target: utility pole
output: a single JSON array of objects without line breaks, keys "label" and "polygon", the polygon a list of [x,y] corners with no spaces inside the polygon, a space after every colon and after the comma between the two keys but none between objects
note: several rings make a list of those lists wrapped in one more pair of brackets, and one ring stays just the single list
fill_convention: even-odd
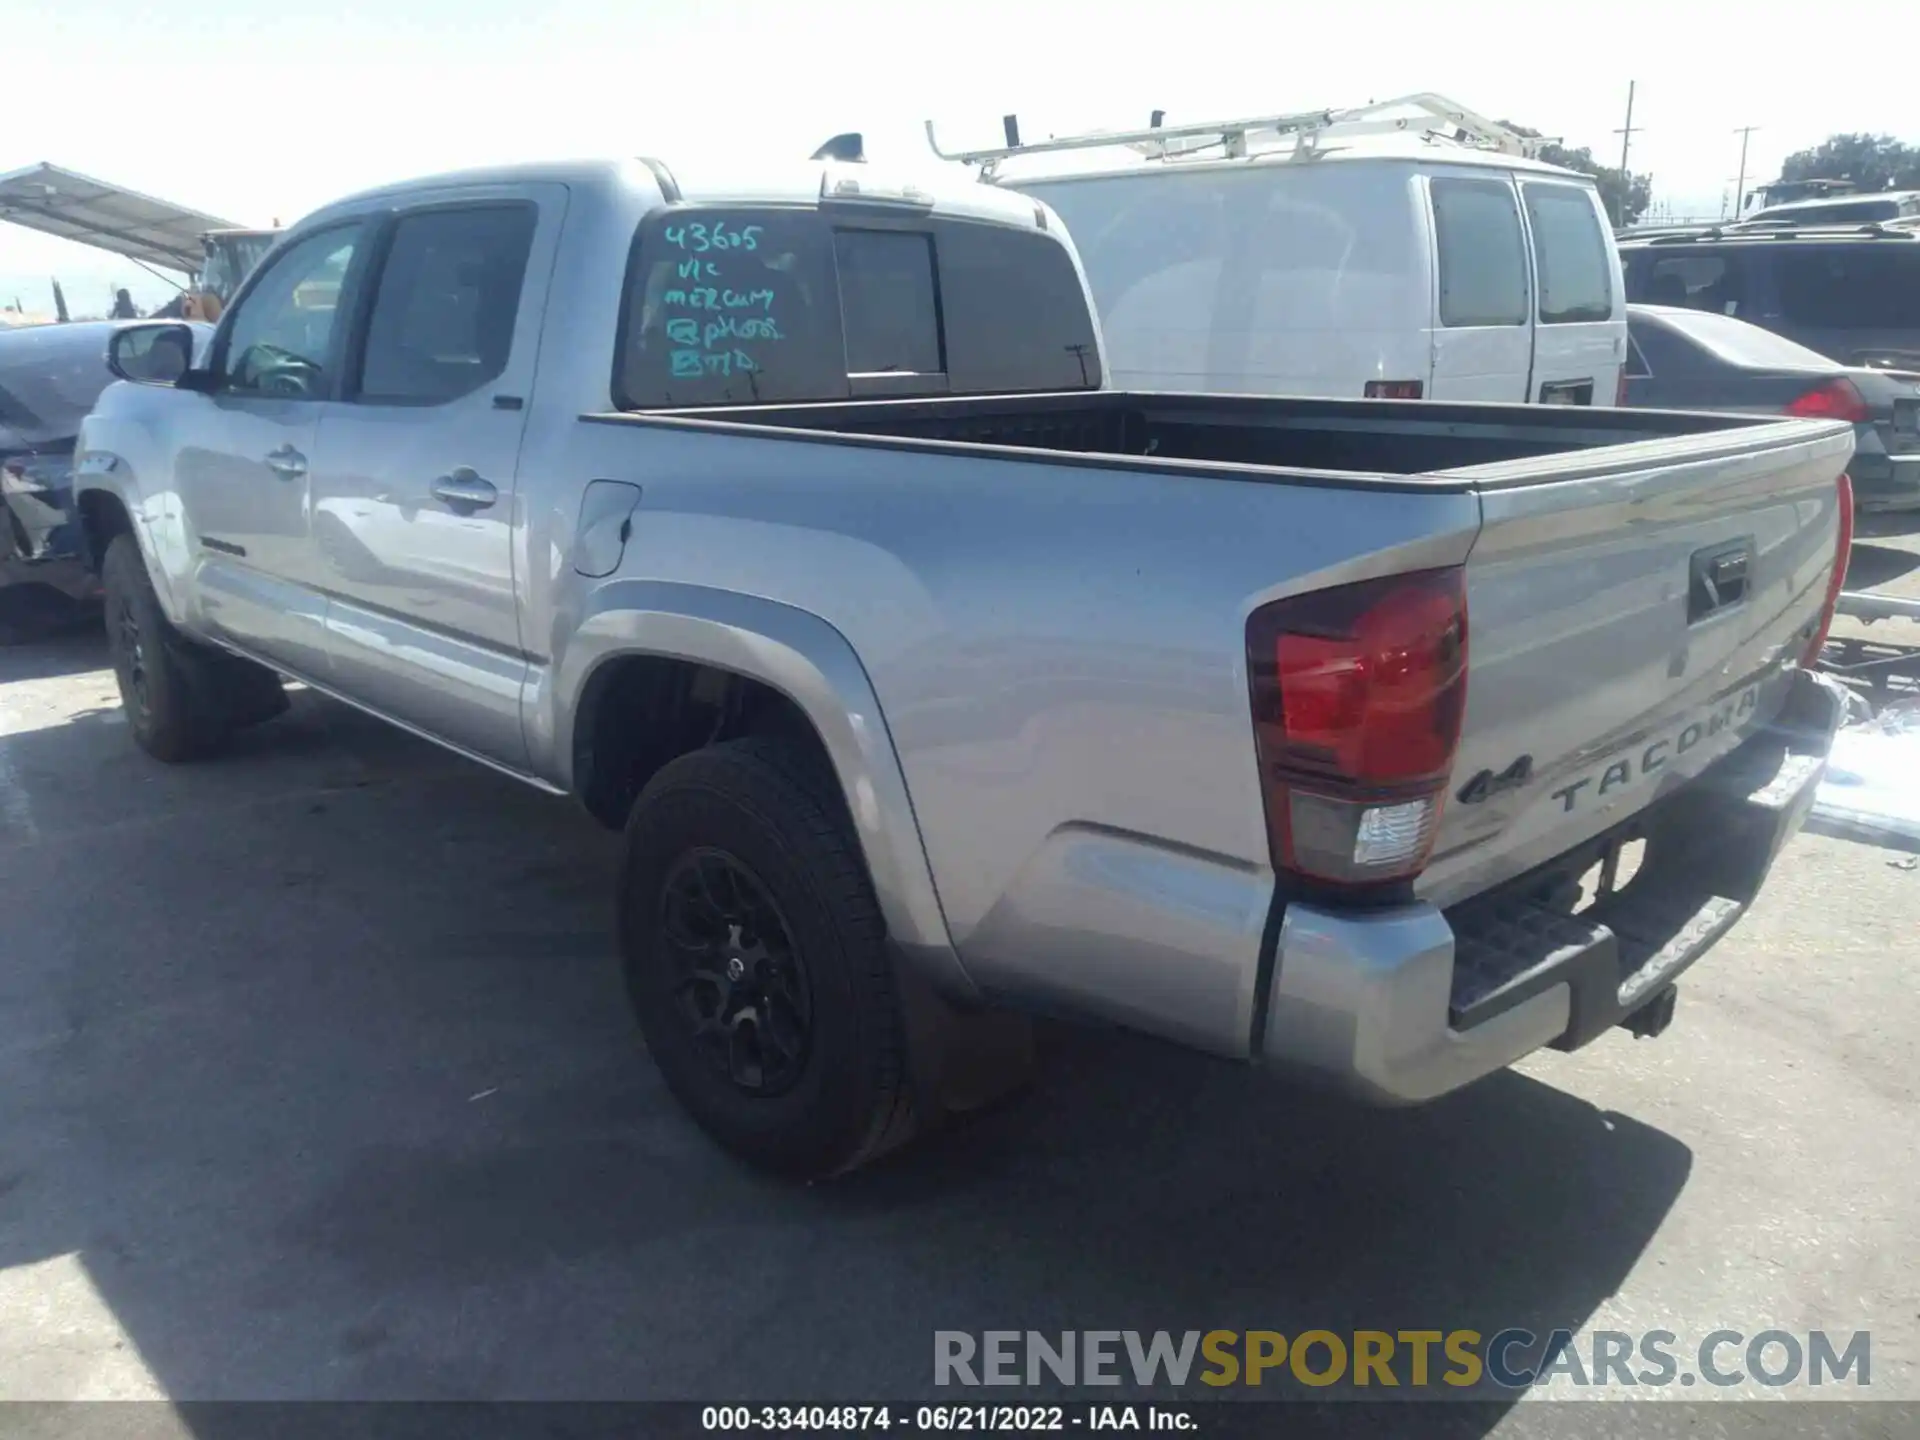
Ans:
[{"label": "utility pole", "polygon": [[1640,127],[1634,127],[1632,120],[1636,83],[1630,80],[1624,126],[1616,132],[1622,134],[1622,147],[1620,167],[1622,178],[1622,186],[1616,223],[1623,226],[1627,223],[1627,212],[1631,197],[1632,177],[1628,167],[1631,137]]},{"label": "utility pole", "polygon": [[1747,126],[1736,129],[1742,140],[1741,155],[1734,204],[1734,218],[1739,220],[1744,198],[1744,182],[1747,169],[1748,144],[1751,133],[1759,127]]}]

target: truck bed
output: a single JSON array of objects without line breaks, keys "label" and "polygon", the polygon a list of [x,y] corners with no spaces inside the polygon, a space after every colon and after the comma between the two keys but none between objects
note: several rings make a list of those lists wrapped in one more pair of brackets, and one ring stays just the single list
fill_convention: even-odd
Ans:
[{"label": "truck bed", "polygon": [[[895,614],[914,614],[918,645],[994,670],[1047,636],[1079,667],[1114,665],[1104,684],[1138,695],[1145,650],[1104,640],[1152,635],[1179,661],[1163,678],[1168,713],[1207,708],[1210,746],[1243,757],[1247,700],[1241,632],[1251,612],[1279,597],[1410,570],[1463,566],[1469,623],[1465,721],[1431,859],[1414,890],[1441,907],[1461,902],[1589,843],[1690,781],[1775,717],[1821,615],[1840,525],[1836,483],[1853,449],[1845,423],[1606,408],[1331,400],[1113,391],[670,410],[588,417],[578,464],[649,487],[654,569],[715,562],[704,531],[664,516],[714,512],[761,521],[767,548],[728,565],[736,583],[840,619],[837,588],[850,568],[885,554]],[[957,700],[920,708],[918,669],[901,681],[882,660],[874,668],[915,791],[956,824],[945,871],[966,875],[986,834],[995,858],[1031,853],[1036,837],[993,832],[1018,804],[959,761]],[[983,682],[977,731],[1016,737],[994,762],[1026,774],[1039,715],[1003,715],[1004,694]],[[1105,715],[1074,708],[1057,764],[1092,771]],[[1096,797],[1119,792],[1137,772],[1124,765],[1089,786],[1076,818],[1124,826]],[[984,916],[1012,880],[997,874],[973,895],[951,881],[956,913]],[[1198,825],[1176,837],[1192,849],[1257,860]],[[1062,615],[1097,616],[1101,641],[1063,632]],[[1236,790],[1231,760],[1213,776],[1219,808]],[[1469,781],[1524,776],[1481,800]],[[834,562],[805,563],[828,531]],[[621,428],[668,443],[622,446]],[[1703,581],[1708,565],[1726,569],[1725,591]],[[920,654],[890,634],[875,649]],[[1205,808],[1190,782],[1177,804]],[[994,586],[974,585],[986,555]]]},{"label": "truck bed", "polygon": [[[1316,483],[1452,491],[1535,483],[1547,476],[1535,466],[1496,474],[1461,475],[1448,472],[1561,457],[1585,475],[1593,468],[1574,460],[1580,452],[1647,441],[1684,441],[1681,454],[1632,457],[1640,465],[1654,459],[1706,459],[1754,444],[1754,429],[1781,423],[1760,417],[1601,408],[1466,403],[1444,404],[1107,391],[666,410],[591,416],[614,423],[681,425],[741,430],[773,427],[830,443],[867,442],[891,448],[947,450],[955,446],[1049,451],[1055,460],[1082,455],[1107,465],[1119,459],[1159,470],[1195,467],[1310,473]],[[1246,473],[1245,479],[1285,479],[1283,475]]]}]

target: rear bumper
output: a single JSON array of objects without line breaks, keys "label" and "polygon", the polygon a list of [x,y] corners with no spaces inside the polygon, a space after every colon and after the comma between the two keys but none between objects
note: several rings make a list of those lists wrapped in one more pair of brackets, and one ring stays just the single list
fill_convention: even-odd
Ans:
[{"label": "rear bumper", "polygon": [[[1422,903],[1371,914],[1338,913],[1302,904],[1289,905],[1281,922],[1262,1035],[1265,1061],[1376,1103],[1403,1104],[1433,1099],[1546,1047],[1574,1050],[1665,998],[1674,981],[1730,929],[1754,898],[1780,849],[1806,819],[1846,704],[1839,685],[1803,671],[1778,719],[1687,786],[1591,846],[1448,912]],[[1588,868],[1608,842],[1644,837],[1648,851],[1631,883],[1576,917],[1542,900]]]}]

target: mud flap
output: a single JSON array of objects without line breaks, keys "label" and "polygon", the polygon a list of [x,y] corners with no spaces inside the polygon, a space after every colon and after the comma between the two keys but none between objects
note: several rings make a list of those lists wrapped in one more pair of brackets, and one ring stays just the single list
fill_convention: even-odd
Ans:
[{"label": "mud flap", "polygon": [[907,1043],[908,1072],[913,1096],[912,1123],[906,1134],[888,1137],[886,1149],[917,1135],[932,1134],[962,1116],[991,1107],[1028,1087],[1036,1070],[1031,1018],[1022,1013],[995,1009],[963,1010],[938,993],[915,966],[896,953],[894,967]]}]

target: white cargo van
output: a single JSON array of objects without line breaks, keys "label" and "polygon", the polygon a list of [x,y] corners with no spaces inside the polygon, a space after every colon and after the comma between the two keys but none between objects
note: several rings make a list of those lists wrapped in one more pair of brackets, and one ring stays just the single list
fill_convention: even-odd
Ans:
[{"label": "white cargo van", "polygon": [[982,178],[1042,200],[1063,220],[1081,255],[1099,310],[1115,386],[1123,388],[1312,396],[1414,398],[1609,405],[1616,403],[1626,348],[1625,293],[1612,230],[1591,178],[1528,158],[1534,142],[1439,97],[1424,94],[1353,110],[1018,142],[1017,121],[1008,116],[1006,148],[942,156],[981,166]]}]

